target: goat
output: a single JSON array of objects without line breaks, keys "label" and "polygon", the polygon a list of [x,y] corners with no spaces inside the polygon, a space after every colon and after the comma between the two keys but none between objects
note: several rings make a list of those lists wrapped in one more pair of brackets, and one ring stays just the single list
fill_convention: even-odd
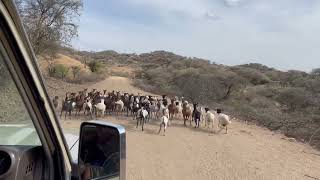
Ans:
[{"label": "goat", "polygon": [[65,112],[65,120],[66,118],[67,113],[69,113],[69,117],[71,117],[71,113],[73,109],[73,104],[74,102],[68,99],[69,100],[66,100],[62,102],[62,106],[60,115],[60,119],[64,110]]},{"label": "goat", "polygon": [[231,124],[231,119],[228,115],[221,113],[222,111],[221,109],[217,109],[217,112],[218,116],[217,114],[218,124],[219,122],[218,127],[220,128],[219,133],[224,127],[226,130],[226,135],[228,132],[228,125]]},{"label": "goat", "polygon": [[199,128],[200,126],[201,116],[201,112],[200,109],[199,111],[197,107],[194,111],[194,116],[195,124],[195,128]]},{"label": "goat", "polygon": [[106,106],[104,103],[104,99],[102,97],[101,101],[102,102],[100,102],[95,105],[96,111],[97,113],[98,111],[101,112],[101,114],[103,117],[105,112]]},{"label": "goat", "polygon": [[85,103],[84,104],[84,114],[85,116],[86,112],[90,113],[91,116],[92,114],[92,103],[90,98],[87,98]]},{"label": "goat", "polygon": [[123,100],[124,104],[124,106],[127,116],[129,116],[129,111],[132,111],[131,106],[132,101],[133,103],[133,96],[128,94],[127,92],[124,96]]},{"label": "goat", "polygon": [[69,113],[69,117],[71,117],[71,112],[73,111],[75,104],[73,96],[74,93],[71,93],[70,97],[69,95],[68,97],[69,93],[70,92],[67,92],[65,98],[62,102],[61,112],[60,115],[60,119],[64,110],[65,112],[65,119],[68,112]]},{"label": "goat", "polygon": [[215,114],[210,112],[209,108],[205,108],[205,113],[204,117],[205,125],[208,129],[209,128],[211,123],[212,127],[212,131],[214,127],[214,122],[216,118],[216,115]]},{"label": "goat", "polygon": [[[140,107],[141,107],[145,108],[143,109],[146,110],[148,114],[145,118],[146,118],[145,120],[149,121],[150,119],[150,101],[146,98],[142,96],[139,98],[141,98],[140,103]],[[145,122],[146,124],[146,121]]]},{"label": "goat", "polygon": [[[182,115],[183,113],[184,124],[186,127],[186,121],[187,121],[189,120],[192,113],[191,107],[186,100],[183,104]],[[191,125],[191,119],[190,121],[190,127]]]},{"label": "goat", "polygon": [[159,109],[156,103],[157,102],[153,100],[152,102],[151,100],[150,109],[150,118],[154,118],[152,117],[158,118],[158,114],[157,113]]},{"label": "goat", "polygon": [[163,108],[163,113],[164,115],[160,118],[161,122],[160,124],[160,128],[158,132],[158,134],[160,134],[162,127],[163,124],[164,128],[164,134],[165,136],[166,129],[168,125],[169,121],[169,112],[167,108],[165,108],[164,110]]},{"label": "goat", "polygon": [[92,91],[88,93],[88,96],[93,97],[96,93],[96,89],[93,89]]},{"label": "goat", "polygon": [[178,109],[174,99],[171,99],[171,103],[168,107],[169,111],[169,121],[171,119],[172,121],[173,119],[176,113],[177,114],[178,113]]},{"label": "goat", "polygon": [[168,101],[165,94],[164,96],[163,94],[162,99],[162,103],[165,107],[166,106],[168,105]]},{"label": "goat", "polygon": [[200,127],[201,115],[201,111],[199,110],[198,103],[194,103],[193,106],[194,108],[192,114],[192,120],[196,121],[195,122],[195,128],[199,128]]},{"label": "goat", "polygon": [[83,108],[85,101],[86,103],[85,98],[85,96],[83,92],[81,91],[80,91],[78,96],[76,96],[75,107],[76,111],[75,116],[79,113],[80,113],[80,112]]},{"label": "goat", "polygon": [[131,106],[132,110],[133,120],[137,117],[137,114],[140,108],[140,107],[139,103],[133,102],[132,104],[132,108]]},{"label": "goat", "polygon": [[117,107],[115,107],[117,115],[123,111],[124,105],[123,101],[120,99],[119,100],[115,102],[115,106]]},{"label": "goat", "polygon": [[137,114],[137,124],[136,128],[138,128],[139,123],[140,123],[142,127],[142,131],[144,131],[144,127],[145,121],[148,115],[148,113],[146,109],[144,109],[146,108],[142,106],[138,111]]},{"label": "goat", "polygon": [[177,113],[179,117],[180,119],[181,117],[183,107],[182,106],[182,102],[177,101],[176,103],[177,107]]},{"label": "goat", "polygon": [[157,104],[158,109],[158,113],[157,111],[156,115],[158,118],[160,113],[160,117],[161,116],[165,115],[162,113],[165,111],[162,111],[168,107],[164,105],[162,100],[159,100]]},{"label": "goat", "polygon": [[114,109],[115,104],[113,100],[112,101],[112,96],[111,98],[108,94],[108,96],[104,98],[104,103],[106,106],[106,113],[112,114],[111,113]]}]

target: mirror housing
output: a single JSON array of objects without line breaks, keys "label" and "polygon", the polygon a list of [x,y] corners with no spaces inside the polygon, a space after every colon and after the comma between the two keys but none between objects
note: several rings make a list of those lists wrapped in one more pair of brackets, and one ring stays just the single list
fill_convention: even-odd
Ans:
[{"label": "mirror housing", "polygon": [[126,136],[124,127],[111,123],[103,121],[89,121],[81,123],[80,132],[79,146],[78,159],[78,166],[79,178],[80,180],[95,179],[109,179],[126,180]]}]

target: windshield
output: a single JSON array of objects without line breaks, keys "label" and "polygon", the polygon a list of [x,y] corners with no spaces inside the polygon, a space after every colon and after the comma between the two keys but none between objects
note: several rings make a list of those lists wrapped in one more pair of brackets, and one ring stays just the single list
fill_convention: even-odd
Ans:
[{"label": "windshield", "polygon": [[320,35],[320,1],[310,0],[131,0],[16,0],[21,17],[35,54],[54,108],[64,132],[68,134],[78,135],[81,122],[97,119],[123,125],[127,131],[127,175],[129,179],[202,179],[320,179]]},{"label": "windshield", "polygon": [[21,97],[13,80],[5,63],[3,54],[0,51],[0,114],[0,145],[39,145],[41,144],[38,136],[36,132],[32,121]]}]

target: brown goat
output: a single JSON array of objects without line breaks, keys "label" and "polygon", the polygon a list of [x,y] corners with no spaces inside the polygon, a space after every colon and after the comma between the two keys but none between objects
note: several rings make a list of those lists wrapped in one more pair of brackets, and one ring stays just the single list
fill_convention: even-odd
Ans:
[{"label": "brown goat", "polygon": [[188,102],[185,101],[183,104],[182,115],[183,113],[184,124],[186,127],[186,120],[187,122],[190,118],[190,125],[191,127],[191,121],[190,116],[191,118],[192,112],[191,107],[188,103]]},{"label": "brown goat", "polygon": [[178,108],[174,100],[175,99],[171,99],[171,103],[168,107],[169,111],[169,119],[173,119],[176,113],[177,115],[178,112]]}]

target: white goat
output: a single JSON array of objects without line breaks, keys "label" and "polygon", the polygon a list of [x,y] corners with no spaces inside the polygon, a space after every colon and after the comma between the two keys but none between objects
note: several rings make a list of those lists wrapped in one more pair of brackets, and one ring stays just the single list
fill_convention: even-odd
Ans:
[{"label": "white goat", "polygon": [[91,114],[92,114],[92,104],[90,99],[87,99],[83,106],[84,108],[84,116],[86,113],[87,112]]},{"label": "white goat", "polygon": [[210,123],[211,125],[212,131],[214,128],[214,122],[216,118],[216,114],[211,112],[210,112],[209,108],[205,108],[205,112],[204,116],[205,126],[208,128],[210,128]]},{"label": "white goat", "polygon": [[160,134],[162,127],[163,124],[164,126],[164,134],[165,136],[166,129],[168,125],[169,121],[169,112],[168,108],[164,109],[163,108],[163,113],[164,115],[160,118],[161,122],[160,124],[160,128],[158,132],[158,134]]},{"label": "white goat", "polygon": [[75,109],[76,103],[77,102],[72,102],[72,109]]},{"label": "white goat", "polygon": [[136,128],[138,128],[139,123],[139,121],[142,127],[142,132],[144,129],[144,127],[145,121],[148,115],[148,111],[143,107],[142,107],[138,110],[137,115],[137,119],[136,117],[137,121],[137,125]]},{"label": "white goat", "polygon": [[161,117],[164,116],[164,110],[168,108],[165,106],[164,107],[163,101],[160,101],[160,109],[159,107],[158,112],[160,112],[160,115]]},{"label": "white goat", "polygon": [[106,106],[104,103],[104,99],[102,98],[100,103],[97,103],[95,106],[97,113],[98,111],[101,112],[101,113],[103,117],[105,112]]},{"label": "white goat", "polygon": [[206,116],[206,112],[205,108],[200,106],[200,114],[201,112],[200,121],[201,125],[204,121],[205,123],[205,127],[206,125],[206,118],[205,120]]},{"label": "white goat", "polygon": [[124,107],[124,103],[121,99],[115,102],[116,106],[116,108],[117,114],[122,112]]},{"label": "white goat", "polygon": [[157,113],[159,108],[158,107],[156,103],[156,101],[151,101],[150,110],[150,118],[154,118],[152,117],[158,118],[158,114]]},{"label": "white goat", "polygon": [[217,119],[219,123],[218,126],[220,129],[219,133],[224,127],[226,130],[226,135],[228,132],[228,125],[231,124],[231,119],[228,115],[221,113],[221,110],[219,109],[217,109]]},{"label": "white goat", "polygon": [[181,118],[182,114],[182,111],[183,107],[182,106],[182,102],[181,101],[177,101],[179,102],[177,106],[178,113],[178,117],[179,115]]}]

